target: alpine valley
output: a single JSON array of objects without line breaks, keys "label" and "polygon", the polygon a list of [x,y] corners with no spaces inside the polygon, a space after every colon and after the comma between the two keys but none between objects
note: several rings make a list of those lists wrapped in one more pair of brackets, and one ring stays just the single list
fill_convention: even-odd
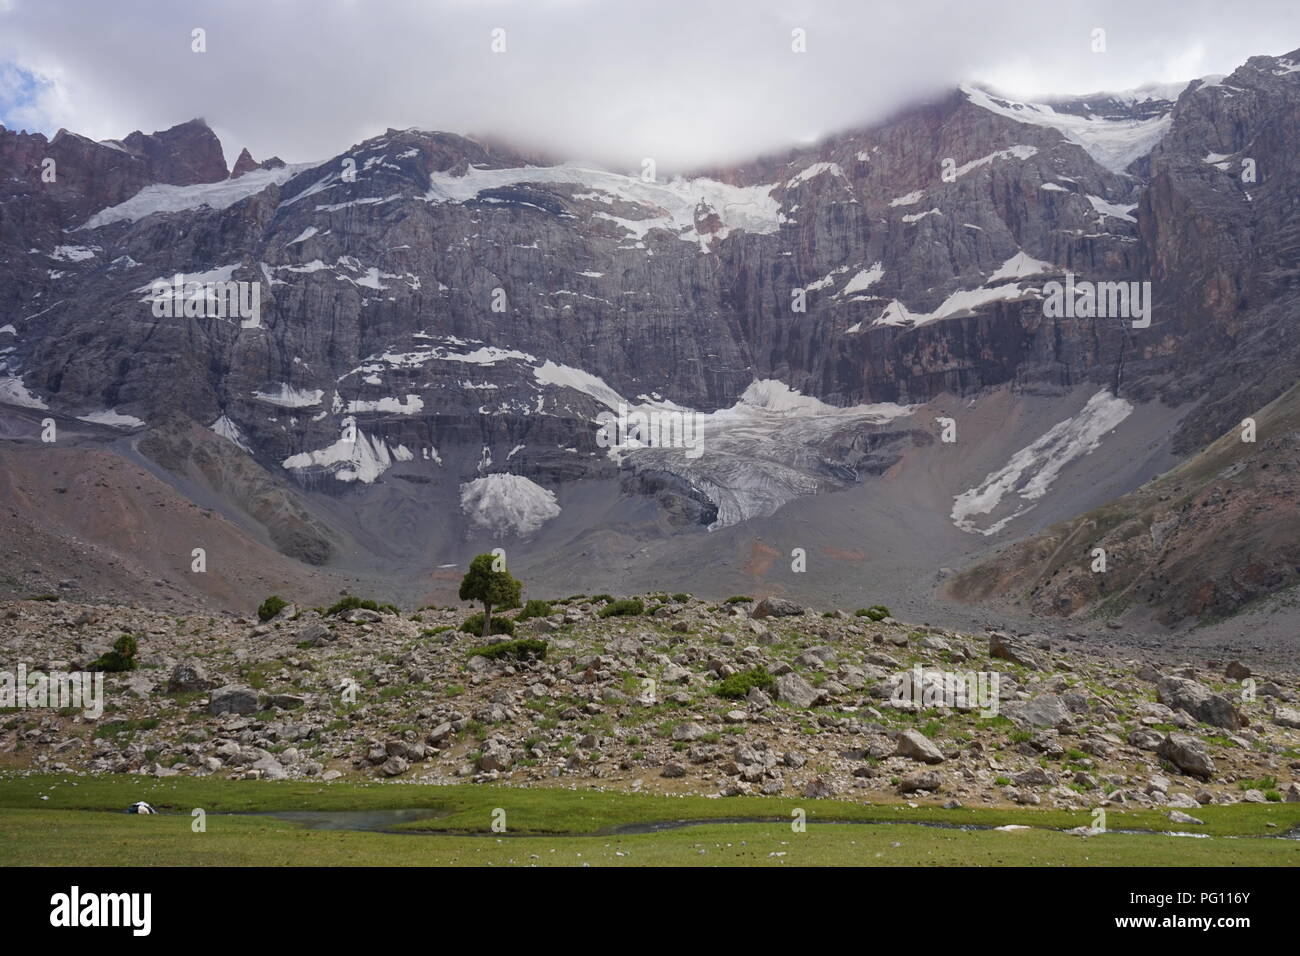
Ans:
[{"label": "alpine valley", "polygon": [[[1025,104],[973,85],[900,112],[887,122],[734,167],[673,176],[615,172],[447,133],[395,128],[318,163],[226,158],[203,120],[111,141],[0,131],[0,599],[55,593],[83,603],[203,604],[245,614],[269,592],[327,604],[342,590],[408,606],[451,600],[471,556],[500,546],[532,595],[683,590],[711,599],[751,593],[846,609],[883,602],[900,618],[960,625],[1024,619],[1141,644],[1177,629],[1186,643],[1294,653],[1293,589],[1300,579],[1300,173],[1300,51],[1187,83]],[[690,418],[700,447],[607,446],[597,420],[620,410]],[[256,316],[177,307],[159,315],[156,296],[177,283],[255,285]],[[1149,290],[1149,324],[1097,308],[1102,296],[1045,309],[1050,290],[1107,283]]]}]

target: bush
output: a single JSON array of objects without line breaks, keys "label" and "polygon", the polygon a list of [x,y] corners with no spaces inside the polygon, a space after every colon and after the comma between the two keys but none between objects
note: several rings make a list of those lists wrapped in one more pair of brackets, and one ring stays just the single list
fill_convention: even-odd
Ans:
[{"label": "bush", "polygon": [[750,689],[756,687],[761,690],[766,690],[775,684],[775,680],[762,665],[749,670],[734,674],[721,681],[715,691],[718,696],[731,699],[740,699],[746,697]]},{"label": "bush", "polygon": [[610,602],[598,612],[598,616],[602,618],[617,616],[638,616],[643,614],[645,610],[644,605],[640,599],[632,598]]},{"label": "bush", "polygon": [[519,622],[534,618],[540,618],[549,617],[552,612],[552,606],[550,602],[537,599],[532,599],[526,602],[521,612],[516,616],[515,621]]},{"label": "bush", "polygon": [[887,617],[891,616],[889,609],[882,605],[875,605],[869,608],[862,608],[855,611],[855,616],[862,617],[866,617],[874,621],[880,621]]},{"label": "bush", "polygon": [[729,605],[743,603],[753,603],[754,599],[752,597],[743,595],[738,595],[727,598],[723,603]]},{"label": "bush", "polygon": [[326,610],[323,616],[335,616],[352,610],[361,609],[396,614],[400,613],[399,609],[391,604],[379,604],[372,600],[359,598],[351,595],[347,595]]},{"label": "bush", "polygon": [[[482,636],[484,616],[482,612],[477,612],[469,617],[461,624],[459,629],[464,633]],[[494,616],[491,621],[491,635],[501,635],[514,636],[515,632],[514,622],[506,618]]]},{"label": "bush", "polygon": [[87,666],[89,671],[120,672],[134,670],[137,665],[135,657],[138,652],[138,640],[130,634],[123,634],[115,642],[112,650],[102,655]]},{"label": "bush", "polygon": [[508,657],[521,660],[534,655],[539,659],[545,659],[548,648],[547,642],[536,639],[525,638],[471,649],[470,656],[482,656],[489,659]]},{"label": "bush", "polygon": [[683,592],[679,592],[672,595],[673,601],[677,603],[688,603],[691,596],[688,594]]},{"label": "bush", "polygon": [[611,602],[615,599],[609,594],[597,594],[588,599],[590,603]]},{"label": "bush", "polygon": [[264,600],[257,610],[257,614],[260,621],[265,622],[275,617],[282,610],[289,604],[277,595],[272,595]]}]

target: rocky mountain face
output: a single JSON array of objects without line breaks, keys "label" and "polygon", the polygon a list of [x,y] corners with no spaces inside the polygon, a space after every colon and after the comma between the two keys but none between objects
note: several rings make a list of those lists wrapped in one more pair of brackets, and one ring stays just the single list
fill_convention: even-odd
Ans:
[{"label": "rocky mountain face", "polygon": [[[281,483],[329,495],[373,495],[397,482],[462,505],[438,533],[529,533],[555,516],[554,490],[585,479],[622,479],[625,492],[650,496],[680,527],[716,527],[771,513],[791,498],[841,488],[893,466],[911,445],[933,439],[907,406],[1007,385],[1028,396],[1086,386],[1115,389],[1132,401],[1198,402],[1179,441],[1190,452],[1286,387],[1294,351],[1273,339],[1294,307],[1298,55],[1254,58],[1231,76],[1167,90],[1025,105],[970,86],[876,126],[743,166],[672,179],[562,165],[535,166],[508,148],[443,133],[393,129],[320,164],[255,163],[245,150],[229,177],[215,137],[200,121],[116,143],[0,132],[0,400],[129,432],[181,417],[216,432]],[[621,404],[648,412],[698,415],[708,436],[697,458],[677,448],[606,450],[593,421]],[[1152,325],[1135,329],[1131,317],[1046,309],[1046,284],[1069,274],[1091,282],[1153,281]],[[249,283],[246,315],[213,314],[211,283]],[[158,291],[179,274],[203,291]],[[40,179],[47,155],[58,164],[55,183]],[[1241,160],[1253,160],[1257,180],[1241,181]],[[330,536],[309,532],[317,557]]]},{"label": "rocky mountain face", "polygon": [[[1099,613],[1110,616],[1136,608],[1167,626],[1226,618],[1259,600],[1300,583],[1300,389],[1294,387],[1255,415],[1256,440],[1243,441],[1240,431],[1232,431],[1169,472],[1110,503],[1009,546],[957,576],[947,587],[951,596],[966,601],[1000,602],[1045,616],[1076,617]],[[1100,571],[1096,559],[1099,549],[1106,559]]]}]

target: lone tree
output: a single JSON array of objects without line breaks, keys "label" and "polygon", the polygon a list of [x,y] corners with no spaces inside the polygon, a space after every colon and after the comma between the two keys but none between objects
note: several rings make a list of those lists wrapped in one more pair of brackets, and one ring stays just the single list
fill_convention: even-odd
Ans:
[{"label": "lone tree", "polygon": [[483,630],[482,637],[490,636],[492,606],[508,608],[518,605],[521,594],[522,583],[506,572],[503,564],[496,570],[501,558],[491,553],[484,553],[475,557],[462,581],[459,591],[459,599],[481,601],[484,607]]}]

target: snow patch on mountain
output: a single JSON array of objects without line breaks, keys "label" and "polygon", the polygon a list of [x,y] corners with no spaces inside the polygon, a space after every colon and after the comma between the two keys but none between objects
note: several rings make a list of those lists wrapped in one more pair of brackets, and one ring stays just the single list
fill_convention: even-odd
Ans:
[{"label": "snow patch on mountain", "polygon": [[237,179],[183,186],[159,184],[147,186],[126,201],[99,211],[90,217],[79,229],[91,230],[120,221],[134,222],[153,214],[193,210],[206,206],[213,209],[222,210],[271,186],[285,183],[295,175],[317,164],[306,163],[289,165],[274,169],[256,169]]},{"label": "snow patch on mountain", "polygon": [[1137,207],[1137,203],[1124,205],[1116,204],[1097,196],[1090,195],[1086,197],[1095,211],[1104,217],[1111,217],[1135,224],[1136,220],[1131,214]]},{"label": "snow patch on mountain", "polygon": [[1035,258],[1022,251],[1007,260],[986,281],[991,282],[1008,279],[1022,278],[1056,270],[1052,264]]},{"label": "snow patch on mountain", "polygon": [[346,434],[337,441],[322,449],[304,452],[291,456],[282,462],[282,467],[289,470],[300,471],[320,470],[330,474],[338,481],[371,484],[393,465],[394,457],[383,438],[371,437],[359,430],[355,430],[355,440],[349,440],[350,436]]},{"label": "snow patch on mountain", "polygon": [[246,439],[238,425],[226,415],[223,414],[209,426],[210,430],[222,437],[227,439],[247,453],[252,453]]},{"label": "snow patch on mountain", "polygon": [[966,163],[956,168],[954,174],[957,179],[976,169],[999,160],[1009,159],[1026,160],[1037,154],[1038,151],[1036,147],[1025,145],[1017,145],[1009,148],[997,151]]},{"label": "snow patch on mountain", "polygon": [[407,394],[404,401],[396,397],[386,397],[374,400],[354,400],[347,403],[346,409],[347,413],[387,413],[409,415],[419,414],[424,408],[424,402],[418,394]]},{"label": "snow patch on mountain", "polygon": [[119,413],[115,410],[110,409],[92,412],[86,415],[77,416],[78,420],[89,423],[98,424],[121,429],[141,427],[145,426],[146,422],[134,416]]},{"label": "snow patch on mountain", "polygon": [[[971,103],[994,113],[1022,123],[1055,129],[1068,141],[1079,145],[1100,164],[1115,173],[1121,173],[1134,160],[1149,153],[1164,136],[1173,121],[1170,113],[1145,119],[1110,119],[1094,115],[1084,116],[1058,111],[1048,104],[1020,102],[971,85],[963,85],[961,89]],[[1166,99],[1165,95],[1153,96],[1148,99]],[[1123,94],[1109,94],[1113,98]]]},{"label": "snow patch on mountain", "polygon": [[[526,166],[501,169],[468,168],[463,175],[433,172],[430,187],[424,198],[430,203],[465,202],[478,198],[483,191],[527,184],[556,184],[578,186],[616,200],[641,206],[651,215],[637,220],[601,213],[595,215],[614,221],[641,240],[651,228],[661,228],[677,233],[683,240],[698,241],[711,237],[722,238],[735,229],[757,234],[776,233],[783,220],[779,201],[770,195],[780,184],[739,187],[704,178],[688,179],[677,177],[667,183],[648,182],[636,177],[569,164],[547,167]],[[696,214],[701,205],[718,214],[723,229],[704,238],[695,230]]]},{"label": "snow patch on mountain", "polygon": [[300,389],[286,383],[278,383],[274,390],[264,391],[259,390],[253,392],[253,397],[258,400],[270,404],[287,408],[301,408],[315,406],[321,403],[324,392],[319,389]]},{"label": "snow patch on mountain", "polygon": [[0,377],[0,403],[41,410],[47,410],[49,406],[25,387],[21,378],[16,376]]},{"label": "snow patch on mountain", "polygon": [[491,474],[460,484],[460,503],[462,511],[473,524],[492,532],[497,538],[509,535],[524,536],[532,533],[561,512],[555,494],[523,476],[510,474]]},{"label": "snow patch on mountain", "polygon": [[1104,437],[1132,413],[1133,405],[1103,389],[1094,395],[1078,414],[1057,424],[1028,446],[1015,453],[1005,467],[988,475],[979,485],[955,496],[951,516],[953,522],[960,530],[987,536],[1000,531],[1006,524],[1035,507],[1033,503],[1016,506],[1015,510],[982,527],[977,521],[981,516],[992,516],[1008,495],[1014,494],[1028,503],[1043,497],[1066,465],[1096,450]]},{"label": "snow patch on mountain", "polygon": [[859,271],[845,286],[838,295],[842,296],[865,292],[885,275],[882,262],[876,262],[870,268]]}]

